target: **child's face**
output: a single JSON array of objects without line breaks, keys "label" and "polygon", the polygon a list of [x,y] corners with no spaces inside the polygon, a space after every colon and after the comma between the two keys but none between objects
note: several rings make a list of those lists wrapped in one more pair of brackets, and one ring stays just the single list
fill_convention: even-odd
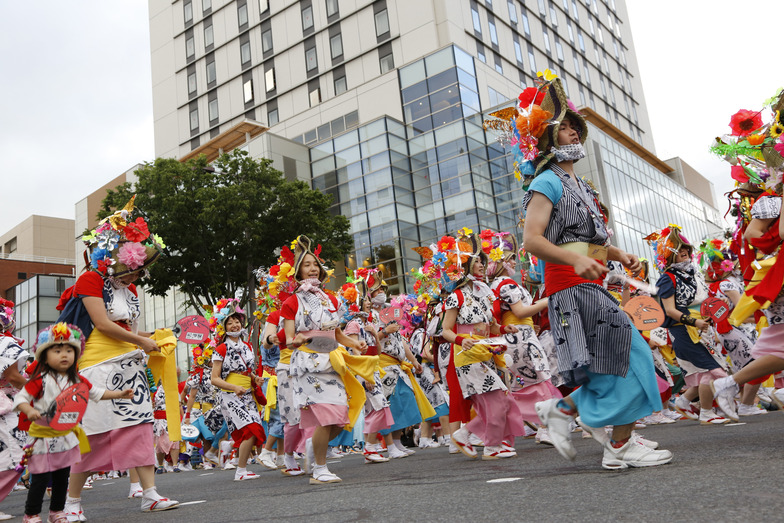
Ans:
[{"label": "child's face", "polygon": [[50,368],[58,372],[64,373],[74,364],[75,358],[75,352],[73,346],[66,344],[57,344],[49,348],[46,353],[46,362]]},{"label": "child's face", "polygon": [[237,317],[233,316],[226,321],[226,326],[225,328],[227,332],[237,332],[242,329],[242,325],[240,321]]}]

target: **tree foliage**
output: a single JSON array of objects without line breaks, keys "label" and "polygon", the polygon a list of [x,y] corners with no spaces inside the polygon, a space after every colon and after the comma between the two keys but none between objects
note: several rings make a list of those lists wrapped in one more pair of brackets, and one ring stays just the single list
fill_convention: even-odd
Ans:
[{"label": "tree foliage", "polygon": [[125,204],[135,192],[137,208],[147,215],[150,230],[162,237],[166,245],[166,254],[151,269],[147,283],[152,294],[163,295],[172,287],[179,287],[197,310],[201,304],[213,304],[222,297],[233,297],[238,289],[244,290],[241,302],[246,303],[253,285],[252,270],[262,265],[269,267],[276,262],[275,250],[290,242],[300,234],[307,234],[314,242],[323,244],[322,258],[339,260],[353,248],[348,219],[341,215],[333,216],[329,210],[333,197],[312,189],[303,181],[287,181],[281,172],[274,169],[269,159],[253,159],[244,151],[234,150],[209,165],[204,156],[183,163],[177,160],[159,158],[136,171],[138,180],[134,186],[126,183],[107,192],[99,218],[104,217]]}]

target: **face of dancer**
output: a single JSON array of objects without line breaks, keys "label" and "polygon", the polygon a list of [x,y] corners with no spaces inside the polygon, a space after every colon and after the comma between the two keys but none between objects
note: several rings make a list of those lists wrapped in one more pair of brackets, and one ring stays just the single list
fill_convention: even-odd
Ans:
[{"label": "face of dancer", "polygon": [[127,274],[115,279],[119,282],[126,285],[129,285],[135,282],[141,276],[141,272],[138,271],[133,273]]},{"label": "face of dancer", "polygon": [[49,367],[55,371],[62,374],[66,373],[71,366],[73,366],[75,358],[75,350],[70,344],[56,344],[47,349],[46,354],[46,362]]},{"label": "face of dancer", "polygon": [[690,254],[690,250],[686,247],[681,247],[678,251],[675,256],[675,263],[679,263],[689,261],[691,257]]},{"label": "face of dancer", "polygon": [[578,132],[579,128],[570,118],[564,118],[560,125],[558,135],[558,142],[559,146],[563,145],[576,144],[580,143],[580,137]]},{"label": "face of dancer", "polygon": [[310,279],[308,278],[318,279],[320,271],[319,265],[314,255],[310,254],[306,254],[301,263],[299,273],[300,279]]},{"label": "face of dancer", "polygon": [[225,326],[227,332],[238,332],[242,329],[242,325],[240,321],[236,316],[231,316],[226,322],[226,328]]},{"label": "face of dancer", "polygon": [[482,258],[477,258],[474,262],[472,266],[472,276],[479,278],[483,278],[485,273],[485,267],[481,259]]},{"label": "face of dancer", "polygon": [[361,308],[362,312],[369,313],[371,309],[371,300],[367,299],[366,299],[362,301],[362,306]]}]

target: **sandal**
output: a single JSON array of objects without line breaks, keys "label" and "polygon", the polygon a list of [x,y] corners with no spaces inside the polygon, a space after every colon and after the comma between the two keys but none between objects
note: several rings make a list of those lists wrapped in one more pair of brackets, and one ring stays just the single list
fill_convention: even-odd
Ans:
[{"label": "sandal", "polygon": [[322,472],[317,475],[316,473],[309,479],[309,484],[314,485],[333,483],[341,482],[343,480],[336,475],[328,471]]}]

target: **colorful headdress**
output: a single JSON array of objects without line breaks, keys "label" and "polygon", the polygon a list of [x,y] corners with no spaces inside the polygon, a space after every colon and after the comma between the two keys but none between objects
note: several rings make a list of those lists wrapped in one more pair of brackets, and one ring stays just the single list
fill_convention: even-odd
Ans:
[{"label": "colorful headdress", "polygon": [[[741,109],[730,118],[731,133],[717,138],[710,150],[731,164],[731,176],[738,186],[758,190],[765,189],[781,193],[782,172],[784,169],[784,90],[779,90],[773,97],[763,103],[763,109],[759,111]],[[769,123],[763,122],[763,113],[769,114]]]},{"label": "colorful headdress", "polygon": [[507,232],[494,233],[488,229],[479,234],[484,246],[485,242],[489,242],[490,248],[488,255],[489,260],[486,273],[488,282],[506,272],[508,276],[513,276],[518,252],[518,243],[513,233]]},{"label": "colorful headdress", "polygon": [[8,333],[12,332],[15,326],[14,305],[12,301],[0,298],[0,333],[8,332]]},{"label": "colorful headdress", "polygon": [[657,267],[662,270],[671,264],[675,254],[683,247],[689,248],[690,255],[693,255],[694,248],[682,234],[680,226],[674,224],[670,224],[660,231],[652,233],[644,238],[651,246],[654,252]]},{"label": "colorful headdress", "polygon": [[280,249],[277,263],[268,270],[262,267],[254,271],[259,280],[260,286],[257,290],[257,302],[258,310],[253,313],[257,317],[279,310],[284,302],[296,291],[297,283],[294,277],[295,271],[295,256],[289,246],[285,245]]},{"label": "colorful headdress", "polygon": [[159,236],[150,233],[148,225],[142,216],[135,217],[134,196],[122,209],[102,220],[97,228],[82,238],[87,246],[89,255],[89,263],[92,269],[106,276],[118,277],[143,270],[156,261],[165,246]]},{"label": "colorful headdress", "polygon": [[246,315],[245,311],[239,308],[239,300],[235,298],[227,299],[224,298],[218,301],[214,307],[211,315],[208,319],[210,327],[219,340],[225,335],[225,328],[227,320],[233,316],[238,316],[243,328],[246,323]]},{"label": "colorful headdress", "polygon": [[196,345],[192,347],[192,351],[193,363],[195,367],[203,367],[211,365],[212,356],[215,346],[215,341],[211,338],[208,345],[202,347],[201,345]]},{"label": "colorful headdress", "polygon": [[734,255],[730,250],[729,245],[720,239],[703,240],[698,249],[697,259],[701,269],[705,270],[710,279],[717,280],[734,269],[735,265]]},{"label": "colorful headdress", "polygon": [[77,361],[83,352],[85,345],[85,338],[82,332],[77,326],[61,322],[43,329],[38,333],[33,350],[36,360],[40,362],[42,354],[50,347],[57,344],[68,344],[74,348]]},{"label": "colorful headdress", "polygon": [[296,281],[300,281],[300,267],[305,256],[309,254],[313,255],[319,266],[319,274],[318,279],[323,282],[328,278],[329,272],[324,265],[324,261],[319,256],[322,249],[321,245],[318,245],[315,250],[311,250],[311,241],[306,235],[300,235],[292,244],[293,252],[295,261],[294,264],[294,272],[293,276]]},{"label": "colorful headdress", "polygon": [[343,321],[346,322],[359,315],[363,315],[362,307],[364,303],[369,297],[369,293],[368,286],[365,280],[358,276],[353,275],[349,272],[347,276],[347,282],[343,285],[338,293],[338,297],[344,310]]},{"label": "colorful headdress", "polygon": [[415,328],[421,325],[426,317],[429,303],[425,296],[419,296],[415,294],[402,294],[395,297],[391,300],[391,306],[401,308],[402,315],[398,322],[401,327],[400,331],[404,337],[408,338]]},{"label": "colorful headdress", "polygon": [[463,265],[471,258],[474,251],[472,244],[465,240],[466,235],[471,235],[473,231],[464,227],[459,233],[463,234],[459,240],[452,236],[446,235],[441,237],[436,243],[426,247],[418,247],[412,248],[425,260],[425,264],[419,269],[412,270],[412,275],[416,280],[414,290],[418,293],[426,292],[431,296],[436,296],[442,291],[451,292],[460,284],[464,275]]},{"label": "colorful headdress", "polygon": [[363,279],[367,287],[368,296],[379,289],[383,289],[385,293],[388,289],[387,283],[383,280],[383,276],[380,270],[376,268],[361,268],[354,271],[354,279]]}]

